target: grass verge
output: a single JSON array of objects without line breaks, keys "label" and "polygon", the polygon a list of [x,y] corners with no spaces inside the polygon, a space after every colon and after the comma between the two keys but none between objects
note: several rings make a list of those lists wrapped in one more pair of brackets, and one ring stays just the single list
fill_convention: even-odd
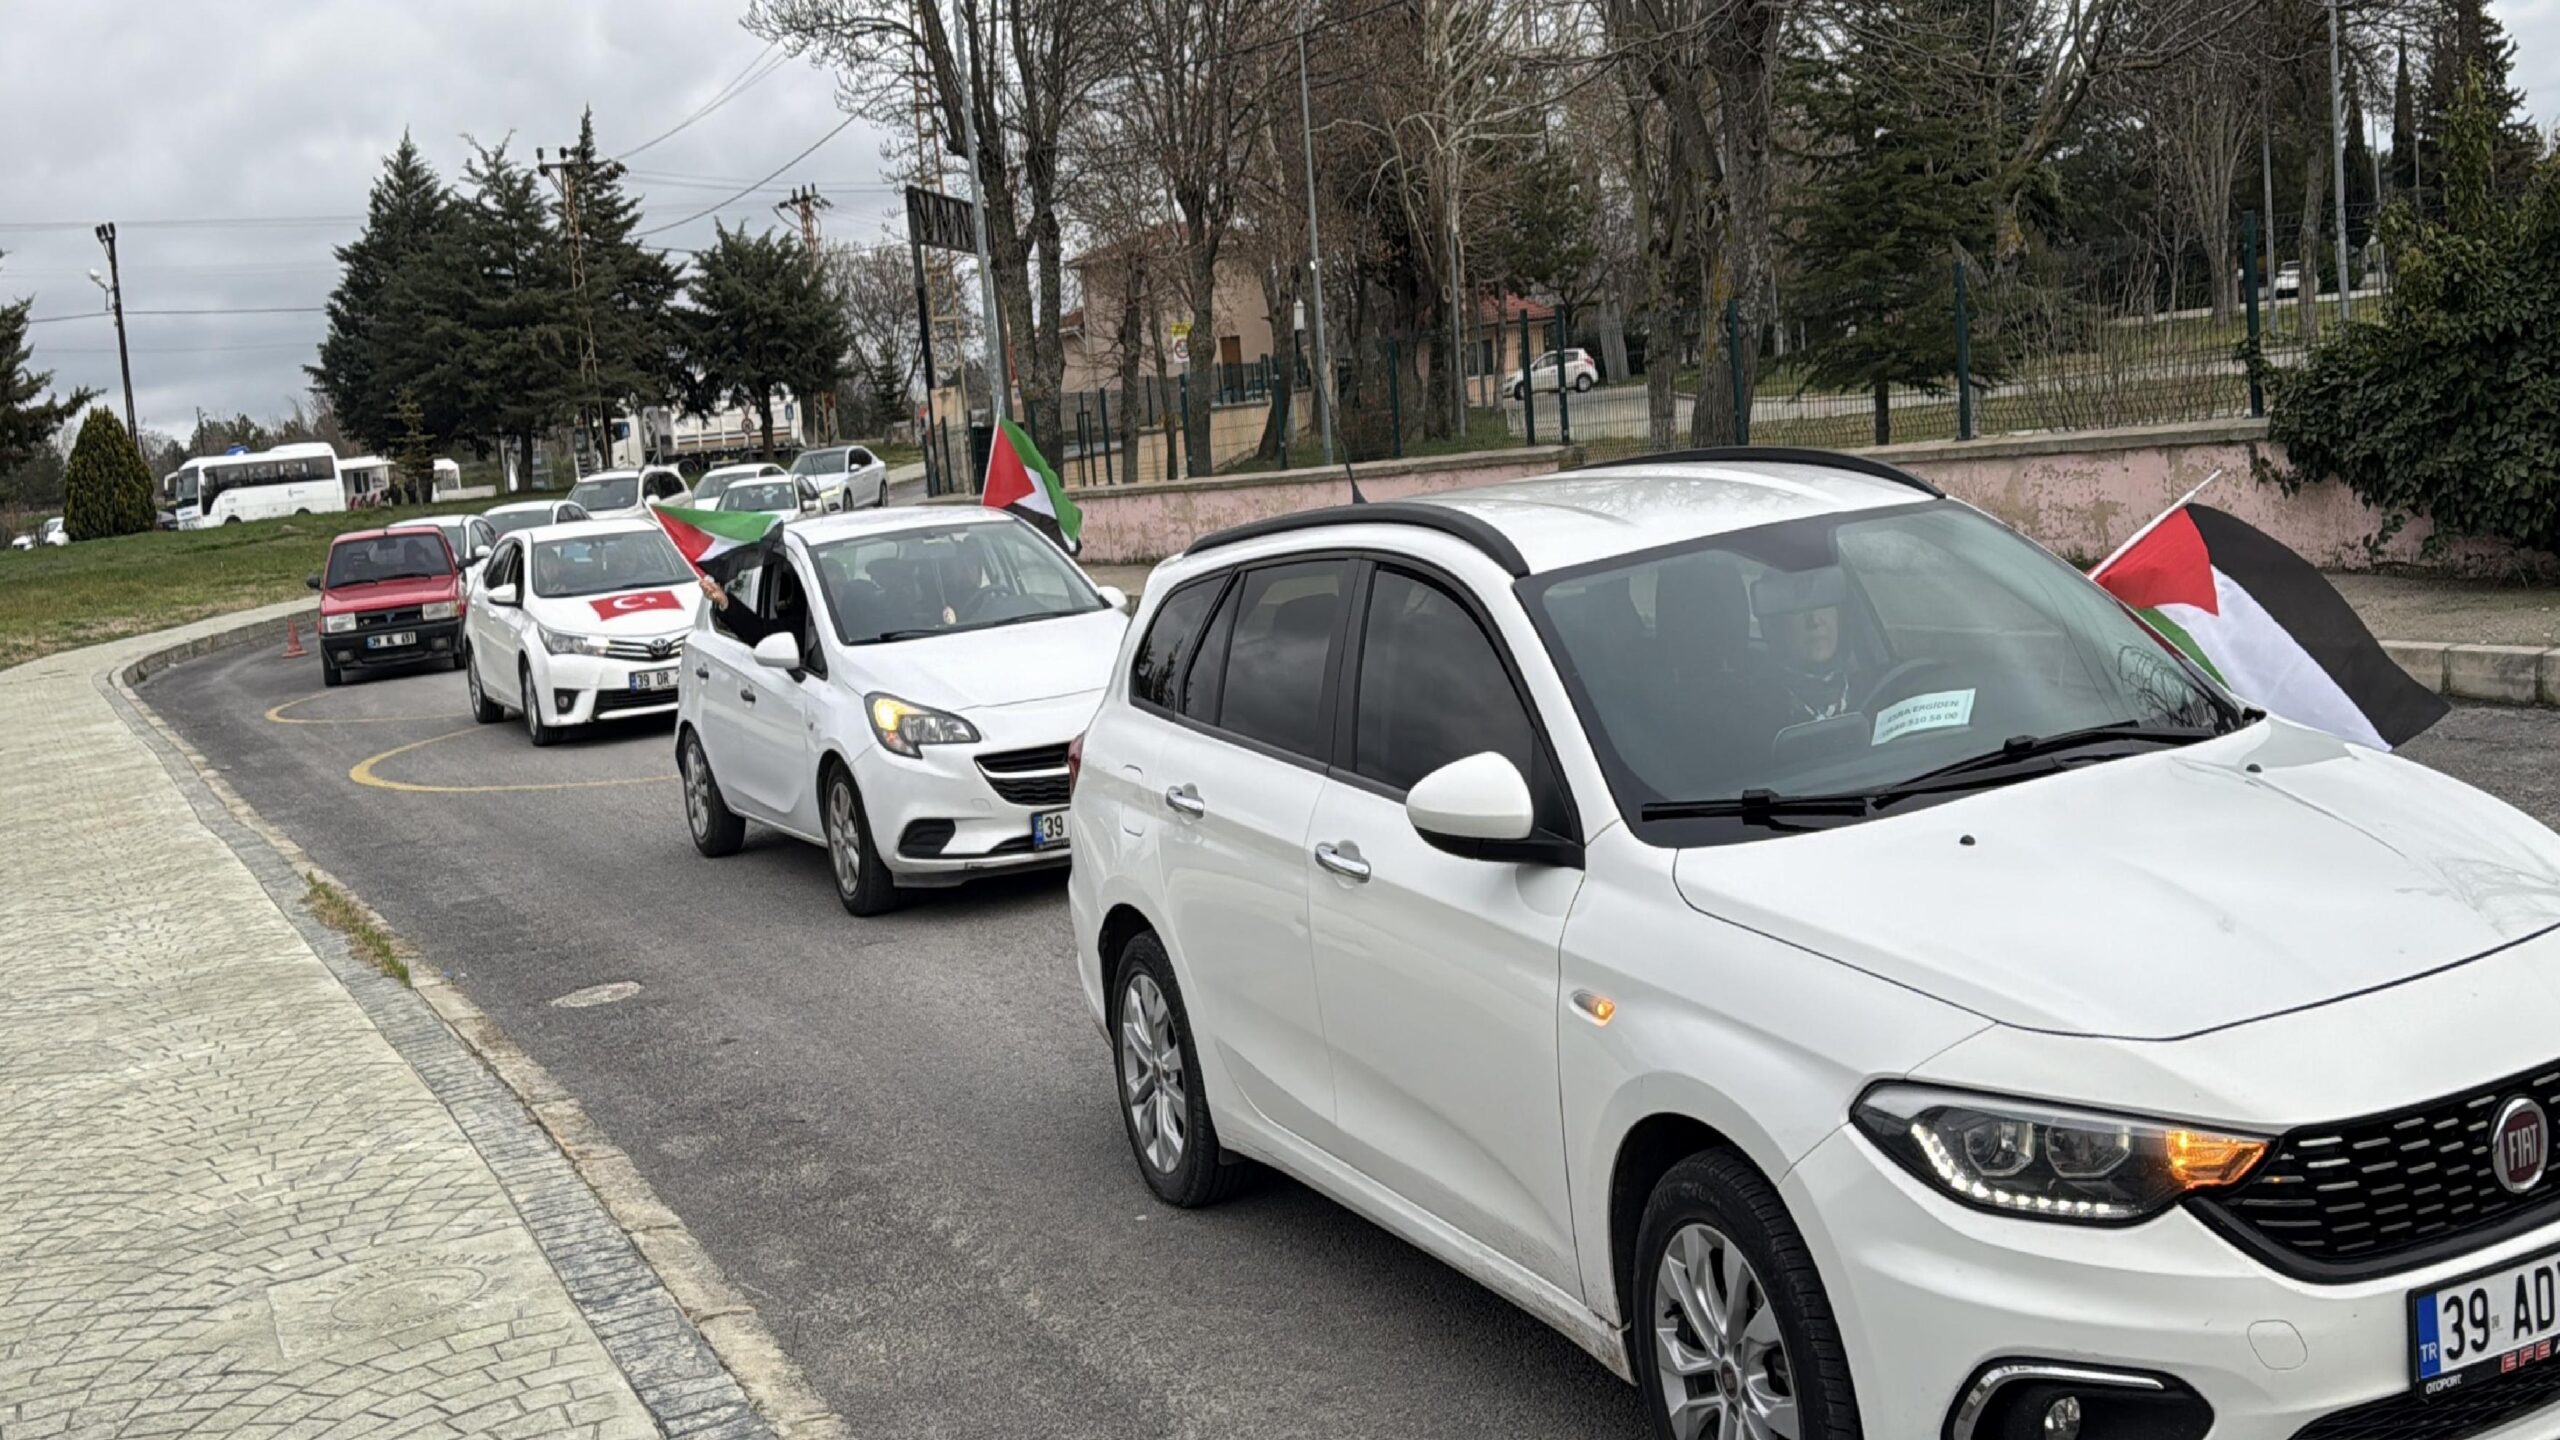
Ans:
[{"label": "grass verge", "polygon": [[20,552],[0,550],[0,669],[81,646],[142,634],[194,620],[307,595],[304,578],[320,569],[331,541],[340,533],[437,513],[476,512],[495,502],[473,501],[439,506],[304,516],[186,532],[156,531]]},{"label": "grass verge", "polygon": [[306,875],[307,890],[304,902],[310,913],[324,924],[344,934],[354,952],[383,973],[408,986],[413,982],[398,941],[364,908],[338,888],[314,876]]}]

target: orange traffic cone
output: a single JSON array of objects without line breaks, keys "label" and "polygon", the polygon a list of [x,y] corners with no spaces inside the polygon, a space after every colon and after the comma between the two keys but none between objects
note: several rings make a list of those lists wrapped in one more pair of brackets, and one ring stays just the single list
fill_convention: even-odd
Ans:
[{"label": "orange traffic cone", "polygon": [[300,638],[297,619],[289,619],[288,641],[282,653],[282,658],[305,658],[307,652]]}]

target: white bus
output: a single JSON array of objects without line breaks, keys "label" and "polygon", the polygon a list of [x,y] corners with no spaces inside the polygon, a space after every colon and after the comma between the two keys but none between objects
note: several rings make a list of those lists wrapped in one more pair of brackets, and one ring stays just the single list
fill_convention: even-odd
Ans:
[{"label": "white bus", "polygon": [[179,528],[187,529],[300,514],[343,512],[348,508],[335,451],[323,442],[283,445],[267,451],[190,459],[170,479]]}]

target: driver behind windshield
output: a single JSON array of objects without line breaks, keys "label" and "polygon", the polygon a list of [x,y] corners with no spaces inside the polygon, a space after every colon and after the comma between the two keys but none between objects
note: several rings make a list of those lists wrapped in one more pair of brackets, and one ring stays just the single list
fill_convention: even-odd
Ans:
[{"label": "driver behind windshield", "polygon": [[1774,678],[1788,705],[1787,723],[1827,719],[1854,709],[1856,698],[1852,660],[1842,640],[1840,607],[1847,594],[1846,580],[1837,566],[1798,572],[1768,571],[1752,585],[1752,597],[1774,665]]}]

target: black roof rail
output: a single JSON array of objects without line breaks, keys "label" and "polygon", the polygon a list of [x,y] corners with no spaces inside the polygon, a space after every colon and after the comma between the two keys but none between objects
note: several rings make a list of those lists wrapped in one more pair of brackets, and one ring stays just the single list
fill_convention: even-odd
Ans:
[{"label": "black roof rail", "polygon": [[1579,469],[1593,469],[1664,463],[1753,461],[1813,465],[1846,470],[1914,488],[1942,499],[1945,493],[1931,482],[1885,462],[1867,456],[1802,447],[1760,446],[1730,446],[1690,449],[1589,462]]},{"label": "black roof rail", "polygon": [[1380,502],[1335,506],[1274,516],[1214,532],[1193,542],[1184,553],[1196,554],[1272,535],[1344,525],[1370,524],[1403,525],[1432,530],[1456,538],[1485,554],[1515,579],[1527,576],[1531,568],[1507,535],[1477,516],[1451,507],[1403,502]]}]

